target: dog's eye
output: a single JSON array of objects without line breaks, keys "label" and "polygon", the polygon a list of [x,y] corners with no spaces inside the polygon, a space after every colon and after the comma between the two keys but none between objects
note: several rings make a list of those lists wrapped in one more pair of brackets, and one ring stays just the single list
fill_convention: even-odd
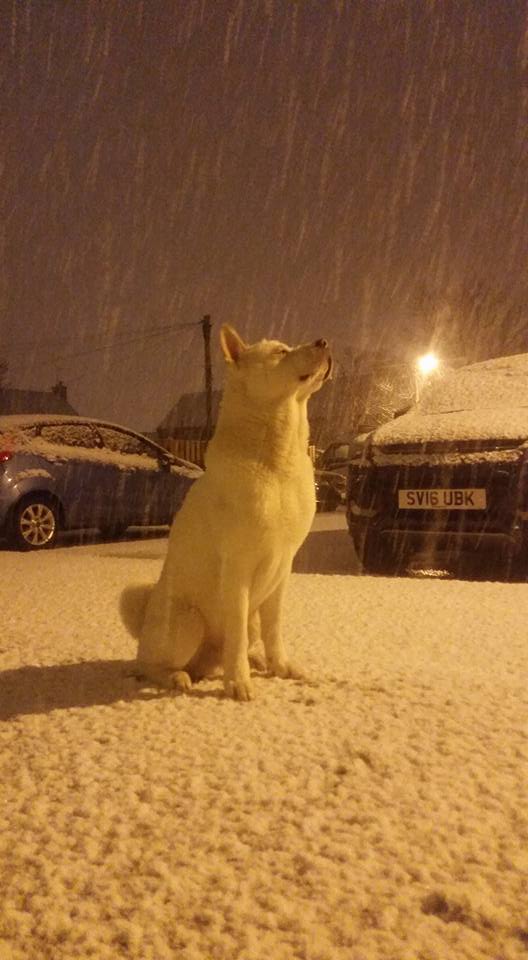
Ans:
[{"label": "dog's eye", "polygon": [[278,356],[279,355],[285,355],[289,353],[289,350],[285,348],[282,348],[277,351]]}]

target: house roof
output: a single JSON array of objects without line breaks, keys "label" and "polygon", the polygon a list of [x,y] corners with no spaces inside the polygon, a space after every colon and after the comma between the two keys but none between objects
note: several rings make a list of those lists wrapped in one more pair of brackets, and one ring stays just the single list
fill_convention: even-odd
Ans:
[{"label": "house roof", "polygon": [[[182,394],[176,404],[168,413],[158,427],[158,433],[170,435],[175,431],[188,428],[199,429],[205,428],[206,418],[205,391]],[[215,389],[212,393],[212,421],[216,424],[222,391]]]},{"label": "house roof", "polygon": [[77,415],[77,412],[64,397],[54,392],[26,390],[11,388],[1,388],[0,393],[0,414],[4,415],[17,414],[67,414]]}]

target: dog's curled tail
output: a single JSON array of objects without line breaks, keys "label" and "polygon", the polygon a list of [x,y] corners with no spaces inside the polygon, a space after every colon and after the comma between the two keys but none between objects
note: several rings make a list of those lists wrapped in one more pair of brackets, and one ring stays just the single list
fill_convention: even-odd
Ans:
[{"label": "dog's curled tail", "polygon": [[124,624],[128,631],[135,639],[139,639],[143,625],[147,601],[153,586],[149,584],[138,584],[127,587],[121,594],[119,607],[120,614]]}]

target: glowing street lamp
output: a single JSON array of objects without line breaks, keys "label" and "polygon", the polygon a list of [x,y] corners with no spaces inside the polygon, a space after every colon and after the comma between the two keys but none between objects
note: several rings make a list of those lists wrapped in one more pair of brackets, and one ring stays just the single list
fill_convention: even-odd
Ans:
[{"label": "glowing street lamp", "polygon": [[426,377],[438,369],[439,363],[439,358],[434,353],[430,352],[417,359],[416,363],[418,370],[422,377]]},{"label": "glowing street lamp", "polygon": [[421,356],[416,360],[415,377],[415,397],[417,402],[420,397],[421,390],[429,376],[438,370],[439,364],[439,357],[435,354],[430,352]]}]

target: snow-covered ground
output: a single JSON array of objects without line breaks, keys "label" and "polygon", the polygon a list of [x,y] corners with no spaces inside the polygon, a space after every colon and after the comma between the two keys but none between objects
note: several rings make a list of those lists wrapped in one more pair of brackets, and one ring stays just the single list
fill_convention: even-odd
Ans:
[{"label": "snow-covered ground", "polygon": [[320,519],[300,554],[290,590],[285,624],[290,646],[312,678],[307,684],[256,677],[257,700],[245,705],[223,699],[220,680],[206,682],[184,697],[137,690],[129,676],[135,648],[118,619],[117,598],[127,583],[157,578],[167,540],[159,539],[67,547],[39,556],[0,551],[1,667],[0,960],[69,960],[73,958],[166,960],[526,960],[528,948],[528,586],[519,584],[358,577],[344,571],[357,569],[341,516]]}]

